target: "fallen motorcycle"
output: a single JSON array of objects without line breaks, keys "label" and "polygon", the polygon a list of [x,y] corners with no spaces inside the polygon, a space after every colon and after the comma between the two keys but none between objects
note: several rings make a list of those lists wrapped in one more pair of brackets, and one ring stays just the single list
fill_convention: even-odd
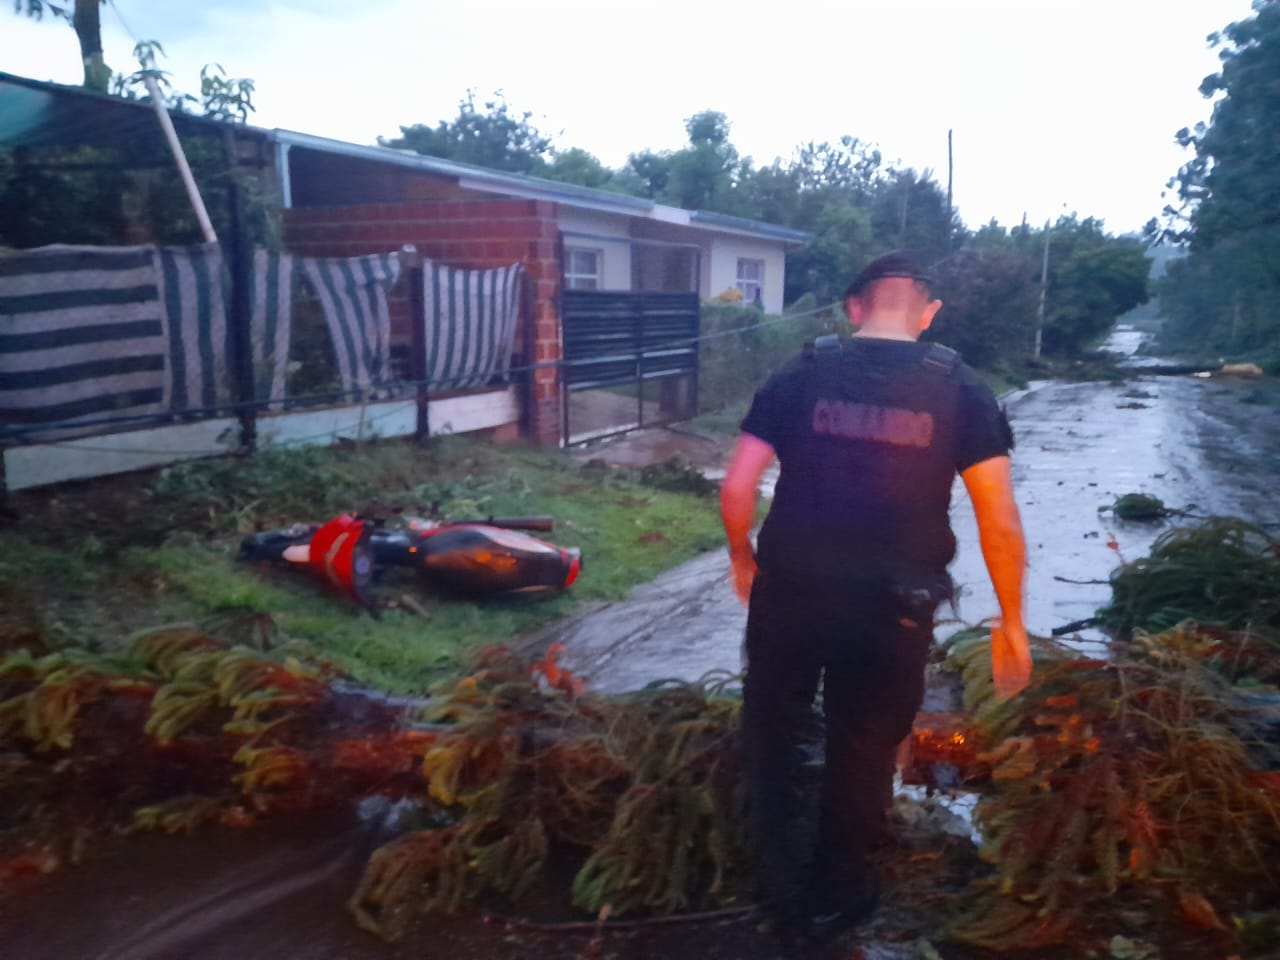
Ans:
[{"label": "fallen motorcycle", "polygon": [[572,585],[582,569],[580,549],[558,547],[521,531],[551,531],[554,522],[548,517],[489,518],[482,520],[444,521],[407,518],[392,526],[345,513],[321,525],[298,524],[286,529],[253,534],[241,541],[241,560],[279,562],[308,567],[350,598],[372,610],[371,582],[380,569],[393,566],[414,568],[429,581],[472,595],[494,595],[559,590]]}]

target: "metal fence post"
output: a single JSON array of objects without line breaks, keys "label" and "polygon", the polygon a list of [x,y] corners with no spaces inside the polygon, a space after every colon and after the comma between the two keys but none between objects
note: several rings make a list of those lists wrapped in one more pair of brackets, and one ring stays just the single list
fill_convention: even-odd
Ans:
[{"label": "metal fence post", "polygon": [[415,429],[415,439],[420,441],[430,436],[429,407],[429,386],[427,382],[425,330],[427,319],[425,315],[424,274],[424,261],[414,245],[405,245],[399,252],[404,275],[409,286],[408,293],[410,320],[410,377],[415,383],[416,422]]},{"label": "metal fence post", "polygon": [[633,300],[631,305],[632,315],[632,331],[635,354],[635,381],[637,409],[636,407],[637,424],[641,428],[645,427],[644,412],[644,378],[643,380],[645,353],[645,317],[641,303],[637,300]]},{"label": "metal fence post", "polygon": [[234,387],[233,395],[240,425],[240,444],[242,452],[252,453],[256,448],[256,396],[252,349],[252,309],[253,247],[245,232],[243,195],[236,175],[239,166],[236,139],[228,127],[224,137],[228,166],[228,211],[230,228],[226,242],[231,278],[231,296],[228,320],[228,348],[230,352]]},{"label": "metal fence post", "polygon": [[5,448],[0,444],[0,518],[13,518],[14,514],[9,505],[9,493],[4,458]]}]

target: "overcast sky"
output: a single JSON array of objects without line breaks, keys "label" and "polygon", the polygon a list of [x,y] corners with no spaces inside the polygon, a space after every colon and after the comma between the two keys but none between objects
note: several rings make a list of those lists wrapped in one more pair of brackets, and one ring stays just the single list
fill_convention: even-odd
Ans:
[{"label": "overcast sky", "polygon": [[[452,119],[468,87],[482,98],[498,89],[561,147],[580,146],[615,167],[637,150],[677,149],[685,142],[684,119],[705,108],[727,113],[735,146],[761,166],[791,155],[798,144],[852,135],[904,165],[930,171],[946,187],[948,129],[954,130],[954,195],[959,214],[971,228],[995,218],[1006,225],[1071,213],[1102,218],[1113,233],[1135,230],[1161,210],[1164,185],[1186,159],[1172,136],[1211,113],[1197,87],[1219,64],[1205,36],[1251,14],[1250,0],[735,0],[647,0],[643,3],[487,0],[113,0],[103,11],[104,46],[109,66],[130,73],[133,39],[160,40],[168,56],[161,63],[180,90],[197,91],[202,64],[220,62],[231,76],[255,79],[257,112],[250,122],[361,143],[396,134],[400,125]],[[78,50],[72,29],[58,21],[31,22],[13,15],[0,10],[0,71],[66,83],[80,82]]]}]

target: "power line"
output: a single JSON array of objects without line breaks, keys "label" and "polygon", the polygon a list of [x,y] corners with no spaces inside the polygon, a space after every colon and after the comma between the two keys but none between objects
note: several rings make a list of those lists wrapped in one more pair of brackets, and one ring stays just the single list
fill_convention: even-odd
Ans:
[{"label": "power line", "polygon": [[120,10],[115,0],[108,0],[109,5],[119,20],[126,33],[134,43],[135,47],[141,43],[137,36],[131,28]]}]

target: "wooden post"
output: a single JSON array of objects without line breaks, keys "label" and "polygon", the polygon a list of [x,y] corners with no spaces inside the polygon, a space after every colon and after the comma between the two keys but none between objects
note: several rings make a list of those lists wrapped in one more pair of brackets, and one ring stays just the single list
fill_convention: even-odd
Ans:
[{"label": "wooden post", "polygon": [[196,214],[206,243],[216,243],[217,239],[205,206],[168,112],[164,105],[163,99],[154,75],[148,71],[143,77],[161,126]]},{"label": "wooden post", "polygon": [[427,382],[425,335],[425,307],[423,258],[413,245],[405,245],[400,252],[401,265],[408,284],[408,295],[410,319],[410,377],[416,384],[415,392],[416,414],[415,439],[423,440],[430,436],[429,409],[429,386]]}]

